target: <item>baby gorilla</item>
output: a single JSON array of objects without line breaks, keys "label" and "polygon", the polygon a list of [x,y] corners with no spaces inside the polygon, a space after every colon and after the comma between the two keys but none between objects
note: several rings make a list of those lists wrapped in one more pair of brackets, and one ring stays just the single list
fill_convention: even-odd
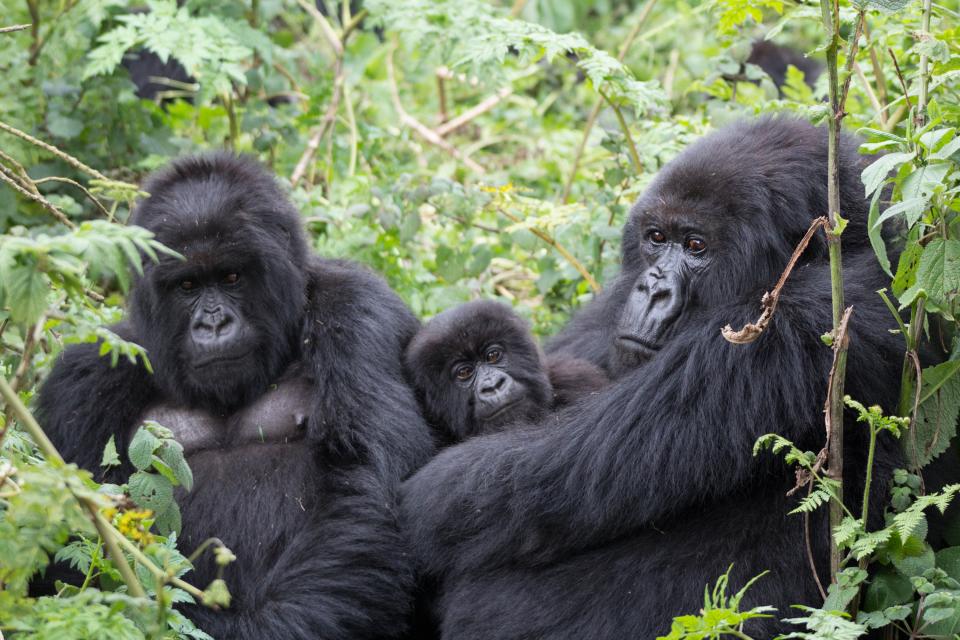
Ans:
[{"label": "baby gorilla", "polygon": [[405,358],[406,365],[428,420],[440,433],[446,444],[456,443],[475,435],[491,433],[522,422],[531,423],[538,421],[547,411],[571,404],[582,396],[598,390],[607,384],[608,378],[599,368],[585,361],[565,355],[544,356],[530,333],[527,323],[505,305],[491,301],[474,301],[439,314],[423,327],[409,345]]}]

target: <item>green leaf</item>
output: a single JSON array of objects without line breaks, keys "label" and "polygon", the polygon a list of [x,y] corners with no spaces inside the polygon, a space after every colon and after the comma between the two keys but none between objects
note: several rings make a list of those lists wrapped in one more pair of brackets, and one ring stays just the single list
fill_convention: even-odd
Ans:
[{"label": "green leaf", "polygon": [[[904,178],[900,187],[903,200],[919,199],[929,201],[937,190],[942,187],[945,178],[952,165],[948,163],[941,162],[928,164],[917,168]],[[917,220],[908,217],[908,224],[912,225]]]},{"label": "green leaf", "polygon": [[910,161],[915,157],[915,153],[900,152],[884,155],[880,157],[863,170],[861,175],[861,179],[865,187],[865,197],[870,197],[876,190],[880,188],[889,175],[893,170],[906,162]]},{"label": "green leaf", "polygon": [[179,485],[184,487],[188,492],[193,488],[193,477],[192,472],[184,457],[182,446],[175,441],[166,440],[162,444],[157,452],[159,457],[170,469]]},{"label": "green leaf", "polygon": [[162,512],[155,514],[154,526],[159,534],[164,536],[168,536],[172,533],[179,533],[182,526],[182,522],[181,513],[176,502],[171,500],[167,508]]},{"label": "green leaf", "polygon": [[946,572],[948,576],[956,580],[960,581],[960,546],[952,546],[936,552],[936,566]]},{"label": "green leaf", "polygon": [[889,276],[893,277],[890,267],[890,263],[882,233],[882,225],[877,223],[880,215],[879,206],[879,200],[884,190],[878,188],[873,195],[869,211],[867,228],[869,241],[877,257],[881,267]]},{"label": "green leaf", "polygon": [[904,292],[908,289],[913,286],[916,281],[916,274],[923,251],[923,246],[917,242],[913,241],[908,243],[905,249],[900,255],[898,262],[897,271],[891,286],[893,293],[898,299],[902,299]]},{"label": "green leaf", "polygon": [[897,215],[903,214],[907,222],[907,226],[912,226],[921,216],[926,209],[929,202],[926,198],[915,197],[905,199],[890,206],[876,219],[875,226],[879,226],[885,221]]},{"label": "green leaf", "polygon": [[866,0],[865,4],[860,6],[869,6],[891,13],[897,12],[903,9],[909,5],[911,0]]},{"label": "green leaf", "polygon": [[104,467],[110,467],[120,465],[121,461],[117,450],[114,436],[111,435],[105,447],[100,465]]},{"label": "green leaf", "polygon": [[900,299],[902,307],[911,304],[920,291],[925,292],[929,300],[940,309],[946,309],[960,287],[960,240],[945,240],[938,237],[930,242],[923,250],[917,271],[915,284]]},{"label": "green leaf", "polygon": [[903,450],[911,465],[917,467],[924,466],[948,449],[952,438],[956,435],[958,415],[960,417],[960,376],[956,375],[958,368],[957,361],[950,361],[923,370],[921,398],[927,398],[918,408],[917,419],[910,429],[911,433],[902,440]]},{"label": "green leaf", "polygon": [[158,474],[139,471],[130,476],[128,483],[128,489],[131,497],[136,504],[143,508],[150,509],[157,514],[163,514],[173,502],[173,485],[168,479]]},{"label": "green leaf", "polygon": [[911,602],[913,597],[913,588],[910,579],[890,567],[881,567],[871,579],[866,589],[863,605],[863,610],[873,612],[880,611],[893,606]]},{"label": "green leaf", "polygon": [[891,560],[898,571],[904,576],[909,577],[922,576],[925,571],[934,567],[935,563],[935,556],[933,550],[929,545],[924,543],[921,547],[919,551],[915,551],[911,545],[905,545],[900,549],[894,551],[891,555]]},{"label": "green leaf", "polygon": [[143,471],[151,469],[153,460],[153,454],[155,450],[160,444],[160,440],[153,435],[145,427],[140,427],[135,434],[128,450],[128,456],[131,462],[138,470]]}]

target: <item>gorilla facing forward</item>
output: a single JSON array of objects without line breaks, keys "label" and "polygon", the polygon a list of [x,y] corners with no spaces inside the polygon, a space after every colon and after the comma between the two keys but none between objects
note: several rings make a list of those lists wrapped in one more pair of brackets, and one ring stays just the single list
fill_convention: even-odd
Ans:
[{"label": "gorilla facing forward", "polygon": [[[730,345],[719,333],[724,324],[740,326],[759,315],[761,296],[773,285],[813,218],[827,214],[827,131],[781,117],[755,120],[724,129],[694,144],[663,169],[633,208],[624,232],[620,276],[552,342],[551,350],[590,361],[612,373],[615,382],[566,411],[548,428],[480,436],[442,452],[404,484],[403,512],[423,572],[439,586],[436,615],[445,640],[652,638],[669,631],[671,617],[700,609],[704,590],[733,563],[732,585],[770,570],[750,591],[743,606],[774,605],[785,618],[792,604],[819,602],[818,592],[804,553],[803,518],[787,515],[795,500],[784,496],[795,482],[793,470],[772,455],[752,456],[752,445],[760,435],[776,431],[806,450],[818,450],[824,442],[823,408],[832,353],[819,339],[831,327],[831,291],[826,240],[815,237],[785,287],[772,323],[754,344]],[[843,138],[840,149],[841,213],[850,222],[842,236],[847,303],[853,305],[846,391],[858,400],[890,410],[897,397],[903,339],[885,330],[895,322],[875,292],[886,284],[866,235],[868,204],[864,199],[855,139]],[[849,418],[845,434],[847,496],[861,495],[867,431]],[[826,575],[828,535],[825,510],[812,516],[814,551],[822,575]],[[900,459],[896,441],[880,437],[876,475],[885,478]],[[751,621],[745,630],[755,637],[773,637],[781,625],[773,619]],[[873,514],[881,515],[882,491],[876,491]]]},{"label": "gorilla facing forward", "polygon": [[[194,489],[177,495],[184,516],[180,546],[188,553],[209,537],[218,536],[238,557],[224,575],[233,596],[231,607],[220,612],[194,605],[185,612],[216,638],[401,638],[411,606],[412,572],[398,526],[397,485],[432,454],[432,439],[403,376],[401,356],[419,323],[385,283],[356,264],[312,256],[296,211],[270,175],[253,161],[224,153],[184,159],[153,176],[144,187],[151,195],[135,210],[131,222],[151,230],[159,241],[185,256],[146,264],[132,291],[126,320],[113,331],[145,347],[156,373],[122,361],[113,369],[94,344],[66,348],[41,391],[38,408],[45,429],[66,459],[95,472],[104,447],[111,435],[123,452],[143,419],[155,419],[174,431],[196,476]],[[187,578],[204,587],[216,574],[213,562],[201,562]],[[127,465],[106,478],[121,483],[132,468]]]}]

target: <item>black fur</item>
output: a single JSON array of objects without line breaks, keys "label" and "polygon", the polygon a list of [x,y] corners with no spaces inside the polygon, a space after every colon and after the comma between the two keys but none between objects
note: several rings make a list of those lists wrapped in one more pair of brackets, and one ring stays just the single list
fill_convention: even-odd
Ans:
[{"label": "black fur", "polygon": [[[125,451],[139,416],[150,405],[196,408],[226,419],[263,394],[291,367],[312,383],[304,438],[285,443],[207,448],[187,455],[196,479],[194,490],[177,495],[184,521],[180,545],[187,553],[210,536],[220,537],[238,556],[224,574],[234,599],[229,609],[218,613],[196,605],[185,611],[216,638],[391,638],[403,636],[411,605],[412,572],[397,522],[396,484],[430,456],[433,442],[402,372],[401,353],[418,328],[416,319],[381,279],[352,263],[315,257],[309,250],[298,214],[271,176],[254,161],[222,153],[180,160],[151,178],[145,186],[150,195],[135,211],[132,221],[153,231],[161,242],[185,255],[185,262],[165,257],[157,264],[147,264],[132,292],[127,320],[115,330],[147,348],[156,374],[123,362],[113,369],[94,345],[70,347],[63,354],[40,393],[38,408],[45,429],[67,459],[95,472],[107,438],[114,436],[120,451]],[[247,349],[241,359],[199,370],[194,364],[199,349],[188,282],[204,282],[225,272],[240,275],[222,294]],[[203,560],[187,578],[204,587],[215,574],[211,562]],[[130,466],[106,477],[121,482]]]},{"label": "black fur", "polygon": [[[704,589],[734,562],[733,587],[766,570],[772,572],[751,590],[743,605],[770,604],[789,617],[792,603],[816,604],[819,597],[804,554],[803,518],[787,515],[797,499],[784,497],[796,478],[779,456],[750,454],[755,438],[767,432],[778,432],[806,450],[818,450],[824,443],[823,407],[832,354],[819,340],[832,323],[826,242],[818,234],[794,271],[768,330],[752,345],[726,343],[719,328],[756,320],[762,294],[770,289],[813,217],[827,214],[827,131],[786,118],[755,120],[731,126],[696,143],[663,169],[634,207],[624,231],[622,275],[553,342],[554,351],[584,357],[618,374],[613,384],[561,414],[551,427],[481,436],[445,450],[404,484],[403,513],[423,571],[439,583],[438,615],[443,639],[653,638],[668,631],[672,616],[700,610]],[[840,160],[842,214],[851,221],[843,236],[846,303],[853,306],[846,391],[857,399],[891,410],[897,399],[903,339],[886,331],[895,323],[874,291],[887,283],[869,247],[865,228],[868,204],[864,201],[855,139],[843,138]],[[616,340],[622,311],[650,264],[650,220],[701,234],[708,246],[699,266],[684,275],[683,306],[658,348],[624,366]],[[865,428],[849,418],[845,430],[847,494],[853,503],[860,492],[865,461]],[[885,478],[900,459],[897,441],[881,436],[875,478]],[[823,577],[827,555],[826,513],[822,509],[812,519],[814,549]],[[756,621],[745,628],[753,637],[772,637],[781,626],[775,621]],[[877,491],[873,514],[879,517],[883,491]]]},{"label": "black fur", "polygon": [[759,40],[754,42],[746,62],[760,67],[764,72],[768,74],[778,89],[782,88],[786,81],[787,68],[791,65],[804,73],[804,79],[807,85],[814,86],[818,77],[822,74],[824,67],[819,61],[808,57],[794,49],[765,40]]},{"label": "black fur", "polygon": [[[441,441],[451,444],[479,434],[492,433],[518,424],[536,422],[549,410],[571,404],[581,396],[597,390],[608,382],[607,376],[594,365],[578,359],[560,355],[545,359],[531,333],[528,324],[503,303],[481,300],[464,304],[439,314],[424,326],[412,341],[405,356],[407,369],[428,420],[438,430]],[[498,395],[497,407],[502,407],[494,418],[484,418],[481,410],[483,405],[482,386],[491,375],[510,390]],[[466,379],[458,380],[456,375],[462,366],[471,374]],[[496,354],[496,362],[488,362],[488,354]]]}]

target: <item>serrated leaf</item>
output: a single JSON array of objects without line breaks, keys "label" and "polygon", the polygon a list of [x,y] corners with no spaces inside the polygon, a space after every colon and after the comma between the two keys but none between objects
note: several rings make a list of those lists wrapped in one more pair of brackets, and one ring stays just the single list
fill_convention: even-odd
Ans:
[{"label": "serrated leaf", "polygon": [[154,522],[154,526],[160,535],[167,536],[173,533],[179,533],[182,526],[181,512],[176,502],[171,500],[168,506],[163,512],[156,514]]},{"label": "serrated leaf", "polygon": [[909,5],[911,0],[866,0],[865,6],[869,6],[891,13],[897,12]]},{"label": "serrated leaf", "polygon": [[958,415],[960,417],[960,376],[956,375],[957,371],[956,362],[950,361],[924,370],[921,388],[921,397],[928,399],[919,405],[915,423],[911,425],[910,432],[902,441],[904,453],[912,466],[917,467],[924,466],[948,449],[951,439],[956,435]]},{"label": "serrated leaf", "polygon": [[900,300],[902,306],[911,304],[920,290],[924,291],[931,302],[939,308],[946,308],[960,289],[960,241],[951,239],[935,238],[923,250],[917,269],[915,282]]},{"label": "serrated leaf", "polygon": [[916,274],[923,251],[923,247],[918,242],[910,242],[901,254],[898,261],[897,270],[892,283],[891,288],[895,296],[900,299],[906,290],[913,286],[916,281]]},{"label": "serrated leaf", "polygon": [[174,441],[164,441],[157,453],[160,459],[168,466],[175,478],[177,483],[188,491],[192,490],[193,482],[193,474],[188,464],[185,459],[182,446],[178,443]]},{"label": "serrated leaf", "polygon": [[131,476],[127,484],[130,495],[134,502],[140,507],[152,510],[156,513],[164,513],[173,502],[173,485],[168,479],[158,474],[139,471]]},{"label": "serrated leaf", "polygon": [[133,439],[128,449],[128,456],[131,462],[138,470],[143,471],[150,469],[152,465],[154,451],[160,444],[160,440],[150,433],[147,429],[140,427],[135,434]]}]

